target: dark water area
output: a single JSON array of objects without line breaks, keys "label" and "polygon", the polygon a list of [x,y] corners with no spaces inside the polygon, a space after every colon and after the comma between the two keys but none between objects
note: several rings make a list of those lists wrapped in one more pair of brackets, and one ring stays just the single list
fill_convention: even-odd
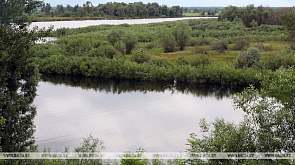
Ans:
[{"label": "dark water area", "polygon": [[69,146],[71,151],[80,144],[84,138],[90,134],[104,142],[105,150],[103,151],[113,152],[134,151],[141,146],[149,152],[174,152],[185,151],[188,147],[186,144],[190,133],[195,133],[201,137],[200,129],[198,124],[201,118],[206,118],[207,121],[212,122],[217,118],[223,118],[227,121],[231,121],[237,123],[242,120],[244,113],[240,110],[234,110],[231,97],[234,93],[241,91],[243,89],[231,88],[222,86],[208,85],[184,84],[164,82],[150,82],[119,80],[112,80],[106,79],[43,75],[38,87],[37,96],[34,102],[37,108],[37,115],[35,119],[36,130],[35,137],[40,149],[50,147],[52,151],[64,151],[64,147]]}]

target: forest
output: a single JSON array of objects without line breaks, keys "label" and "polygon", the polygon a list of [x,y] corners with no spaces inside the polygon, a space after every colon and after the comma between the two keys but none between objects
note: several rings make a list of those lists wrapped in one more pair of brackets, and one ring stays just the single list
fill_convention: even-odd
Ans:
[{"label": "forest", "polygon": [[144,4],[143,2],[126,3],[122,2],[109,2],[105,4],[99,4],[95,7],[92,2],[88,1],[81,6],[77,5],[73,6],[69,5],[65,6],[61,5],[57,5],[56,7],[51,7],[50,3],[46,3],[40,10],[36,10],[31,16],[34,21],[62,20],[83,19],[115,19],[136,18],[155,18],[178,17],[182,17],[183,9],[179,6],[166,7],[168,5],[160,5],[156,2]]},{"label": "forest", "polygon": [[[32,104],[36,94],[40,73],[63,76],[75,76],[99,78],[137,80],[157,82],[161,81],[175,83],[181,82],[189,84],[207,84],[229,86],[244,86],[245,90],[233,95],[234,108],[243,110],[246,114],[240,124],[235,124],[218,118],[212,124],[203,119],[198,123],[204,136],[200,137],[193,133],[189,135],[187,153],[210,152],[274,152],[283,153],[294,152],[295,130],[294,114],[295,104],[295,39],[295,8],[279,8],[275,9],[252,5],[242,8],[231,6],[227,7],[219,14],[218,18],[204,19],[195,19],[139,25],[104,25],[73,29],[37,29],[29,30],[27,22],[34,9],[38,7],[42,7],[42,3],[31,0],[15,0],[24,5],[13,5],[6,1],[1,1],[0,11],[4,11],[9,5],[15,13],[0,12],[0,69],[0,98],[1,152],[32,152],[40,151],[34,143],[34,136],[35,128],[33,120],[37,112],[36,108]],[[251,160],[244,159],[212,160],[193,159],[181,160],[176,159],[165,162],[156,157],[152,160],[132,158],[144,153],[145,149],[139,148],[135,153],[126,153],[118,163],[123,164],[273,164],[294,164],[294,158],[287,159]],[[100,160],[8,160],[1,159],[0,164],[92,164],[113,163]],[[75,148],[74,152],[101,152],[104,147],[102,141],[94,137],[90,136],[83,139],[83,143]],[[43,44],[34,44],[37,40],[47,36],[58,37],[56,41]]]}]

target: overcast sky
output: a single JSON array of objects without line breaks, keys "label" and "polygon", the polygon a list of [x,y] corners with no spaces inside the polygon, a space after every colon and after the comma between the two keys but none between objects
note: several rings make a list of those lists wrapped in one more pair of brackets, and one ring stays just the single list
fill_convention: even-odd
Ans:
[{"label": "overcast sky", "polygon": [[[166,4],[164,5],[171,6],[178,5],[184,7],[213,7],[218,6],[225,7],[230,5],[243,7],[253,3],[256,7],[257,6],[261,5],[271,7],[291,7],[295,6],[295,0],[159,0],[155,1],[151,0],[141,0],[143,3],[155,2],[159,3],[161,5]],[[50,3],[52,7],[58,5],[56,4],[61,4],[65,5],[69,4],[73,6],[76,4],[83,5],[87,0],[44,0],[45,3]],[[135,2],[139,2],[140,0],[118,0],[114,1],[110,0],[89,0],[89,1],[93,3],[94,6],[96,6],[100,3],[106,3],[111,1],[114,2],[123,2],[128,3]]]}]

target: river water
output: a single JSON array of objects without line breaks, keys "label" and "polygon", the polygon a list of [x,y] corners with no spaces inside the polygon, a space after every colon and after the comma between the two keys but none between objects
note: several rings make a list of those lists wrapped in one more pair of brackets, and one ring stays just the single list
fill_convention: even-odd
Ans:
[{"label": "river water", "polygon": [[214,18],[218,18],[216,17],[184,17],[180,18],[163,18],[143,19],[136,19],[116,20],[93,20],[73,21],[62,21],[42,22],[34,22],[29,26],[32,27],[37,26],[40,28],[48,28],[53,25],[54,29],[63,28],[77,28],[90,26],[103,25],[110,25],[129,24],[144,24],[161,22],[168,21],[173,21],[189,19],[201,19]]},{"label": "river water", "polygon": [[[225,87],[207,86],[201,86],[186,84],[158,83],[130,81],[120,81],[58,76],[53,77],[43,76],[42,81],[39,82],[37,96],[34,102],[37,108],[37,115],[35,119],[36,131],[35,135],[36,141],[41,150],[45,148],[50,147],[52,151],[64,151],[64,147],[68,147],[72,150],[80,144],[84,138],[91,134],[93,137],[98,138],[104,142],[105,150],[103,151],[113,152],[134,151],[141,146],[149,152],[174,152],[185,151],[188,147],[186,144],[190,133],[195,133],[201,137],[200,129],[198,124],[201,118],[205,118],[210,122],[214,121],[217,117],[237,123],[243,119],[243,112],[240,110],[233,110],[231,96],[236,91]],[[69,28],[74,28],[106,24],[116,25],[125,23],[130,24],[140,24],[187,19],[200,19],[196,17],[187,18],[170,18],[148,19],[120,20],[98,20],[76,21],[44,22],[34,22],[31,26],[47,27],[54,25],[55,29],[64,27]]]},{"label": "river water", "polygon": [[243,112],[240,110],[233,110],[231,95],[236,91],[223,87],[194,85],[186,84],[158,83],[147,82],[107,80],[71,77],[53,77],[43,76],[42,80],[39,84],[38,89],[38,95],[33,103],[37,106],[37,115],[35,119],[36,130],[35,137],[40,149],[50,147],[52,151],[63,151],[65,146],[69,146],[71,151],[75,147],[79,146],[83,139],[90,134],[94,137],[98,138],[104,142],[105,151],[112,152],[134,151],[141,146],[149,152],[174,152],[185,151],[188,147],[186,144],[190,133],[195,133],[201,137],[200,129],[198,124],[201,118],[205,118],[210,122],[214,121],[217,117],[237,123],[242,120]]}]

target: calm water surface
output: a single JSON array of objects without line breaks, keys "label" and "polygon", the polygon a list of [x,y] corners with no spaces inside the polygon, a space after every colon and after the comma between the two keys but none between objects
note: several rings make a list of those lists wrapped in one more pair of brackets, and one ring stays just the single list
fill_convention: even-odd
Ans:
[{"label": "calm water surface", "polygon": [[144,24],[161,22],[168,21],[172,21],[188,19],[192,19],[209,18],[216,18],[214,17],[184,17],[182,18],[163,18],[143,19],[136,19],[116,20],[93,20],[73,21],[62,21],[42,22],[34,22],[29,26],[31,27],[38,26],[39,28],[43,28],[43,27],[47,28],[51,26],[54,26],[54,29],[63,28],[77,28],[90,26],[101,25],[110,25],[129,24]]},{"label": "calm water surface", "polygon": [[121,81],[59,77],[43,77],[43,80],[39,83],[37,95],[34,103],[37,107],[37,115],[35,119],[36,131],[35,135],[37,144],[43,149],[45,147],[51,147],[53,151],[63,151],[65,146],[69,146],[72,149],[80,144],[83,138],[90,134],[104,142],[105,151],[113,152],[134,151],[141,146],[149,152],[173,152],[184,151],[188,148],[186,145],[189,134],[194,132],[201,136],[200,130],[198,124],[201,118],[205,118],[209,121],[213,121],[218,117],[237,123],[242,119],[243,113],[241,110],[234,110],[232,106],[232,101],[230,97],[233,92],[227,88],[186,85],[178,85],[169,84],[128,81]]}]

